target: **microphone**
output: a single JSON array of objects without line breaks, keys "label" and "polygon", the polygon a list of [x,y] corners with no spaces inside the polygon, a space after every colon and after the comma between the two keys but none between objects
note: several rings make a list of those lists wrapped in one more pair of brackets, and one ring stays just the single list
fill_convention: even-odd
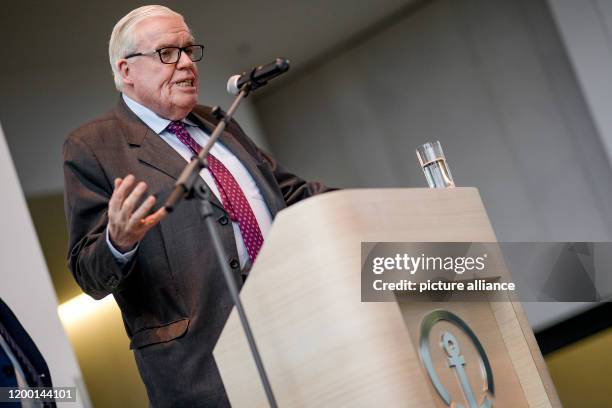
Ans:
[{"label": "microphone", "polygon": [[289,59],[277,58],[275,61],[261,66],[255,67],[251,70],[238,75],[231,76],[227,83],[227,91],[233,95],[237,95],[245,83],[251,82],[251,90],[254,90],[262,86],[267,84],[268,81],[288,71],[289,67]]}]

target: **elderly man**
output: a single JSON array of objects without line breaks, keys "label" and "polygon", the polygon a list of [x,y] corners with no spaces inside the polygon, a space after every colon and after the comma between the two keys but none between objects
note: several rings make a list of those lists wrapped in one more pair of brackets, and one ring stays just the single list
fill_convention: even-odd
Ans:
[{"label": "elderly man", "polygon": [[[98,300],[112,293],[120,308],[137,364],[153,406],[225,406],[229,405],[212,353],[215,344],[232,307],[232,303],[206,229],[195,202],[182,202],[171,216],[157,206],[165,200],[186,163],[206,142],[217,121],[209,108],[197,105],[199,78],[196,64],[202,57],[203,47],[196,43],[182,16],[162,6],[145,6],[132,11],[118,22],[110,37],[109,54],[116,85],[121,94],[117,107],[102,117],[84,125],[69,135],[64,145],[65,207],[69,228],[69,267],[82,290]],[[214,216],[228,257],[227,261],[241,285],[265,238],[275,214],[286,206],[327,190],[322,184],[306,182],[290,173],[255,145],[233,121],[210,152],[210,170],[202,171],[201,176],[213,192]]]}]

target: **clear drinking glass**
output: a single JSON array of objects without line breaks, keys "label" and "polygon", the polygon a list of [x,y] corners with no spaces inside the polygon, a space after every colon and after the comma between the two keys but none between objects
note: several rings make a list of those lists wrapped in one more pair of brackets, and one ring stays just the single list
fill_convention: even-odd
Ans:
[{"label": "clear drinking glass", "polygon": [[450,188],[455,187],[454,182],[439,141],[424,143],[416,149],[416,153],[430,188]]}]

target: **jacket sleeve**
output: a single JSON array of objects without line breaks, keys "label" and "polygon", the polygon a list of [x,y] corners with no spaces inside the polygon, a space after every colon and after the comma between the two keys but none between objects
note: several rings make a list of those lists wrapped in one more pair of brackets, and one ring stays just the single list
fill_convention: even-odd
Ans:
[{"label": "jacket sleeve", "polygon": [[69,137],[64,144],[64,179],[65,183],[64,202],[69,237],[68,268],[83,291],[98,300],[119,289],[134,267],[134,260],[122,267],[114,258],[106,241],[105,232],[108,222],[108,203],[112,192],[113,186],[91,148],[83,141],[77,137]]}]

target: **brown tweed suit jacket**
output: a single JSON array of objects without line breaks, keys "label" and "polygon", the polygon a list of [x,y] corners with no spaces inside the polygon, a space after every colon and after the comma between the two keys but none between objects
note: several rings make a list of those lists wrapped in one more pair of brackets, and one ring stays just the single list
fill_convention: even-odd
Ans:
[{"label": "brown tweed suit jacket", "polygon": [[[184,159],[133,114],[120,98],[118,106],[106,115],[84,125],[69,135],[64,146],[65,209],[69,231],[68,267],[83,291],[96,299],[112,294],[121,308],[124,324],[152,406],[216,407],[229,405],[212,353],[215,344],[233,306],[210,242],[210,238],[194,201],[184,201],[165,220],[149,231],[141,243],[133,260],[121,269],[107,246],[105,235],[108,202],[112,193],[114,178],[132,174],[149,185],[149,192],[157,197],[157,207],[165,201],[176,179],[186,164]],[[220,137],[220,141],[240,159],[256,182],[273,217],[286,206],[329,189],[318,183],[306,182],[290,173],[251,141],[234,121]],[[213,197],[214,217],[231,267],[240,286],[242,285],[233,229],[221,204]],[[188,117],[210,133],[216,122],[208,107],[197,106]]]}]

